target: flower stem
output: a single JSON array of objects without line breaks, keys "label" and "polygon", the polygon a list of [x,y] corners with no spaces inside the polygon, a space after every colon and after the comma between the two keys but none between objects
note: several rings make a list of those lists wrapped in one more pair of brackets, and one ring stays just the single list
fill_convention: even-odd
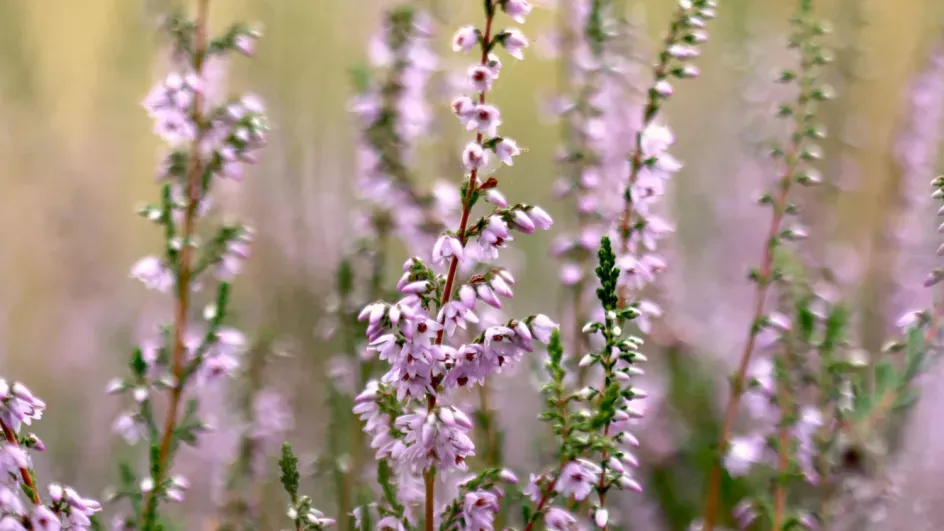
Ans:
[{"label": "flower stem", "polygon": [[[191,240],[195,233],[197,207],[200,199],[202,170],[200,150],[205,130],[201,115],[202,97],[200,91],[195,91],[191,113],[196,127],[196,134],[191,147],[186,187],[187,201],[182,232],[183,245],[178,256],[174,323],[172,365],[174,384],[171,390],[170,401],[161,438],[156,462],[152,464],[153,487],[148,496],[142,516],[142,530],[150,531],[154,526],[161,484],[166,474],[173,445],[179,406],[182,398],[186,366],[186,348],[184,342],[190,305],[190,296],[192,276],[191,265],[192,251]],[[201,77],[207,44],[207,25],[209,0],[197,0],[197,13],[195,23],[194,71]]]},{"label": "flower stem", "polygon": [[[643,111],[643,119],[639,130],[636,135],[636,143],[632,154],[630,158],[631,162],[630,174],[624,196],[624,210],[620,227],[621,240],[620,245],[621,253],[627,253],[629,246],[630,236],[634,229],[632,221],[634,209],[630,191],[638,179],[639,173],[645,161],[643,159],[642,144],[643,132],[656,116],[659,109],[659,95],[654,89],[650,89],[647,102]],[[684,8],[680,6],[664,40],[665,46],[660,55],[654,70],[654,79],[653,84],[663,80],[668,76],[671,56],[668,50],[670,45],[678,41],[680,32],[683,28]]]},{"label": "flower stem", "polygon": [[[34,505],[41,505],[42,503],[35,481],[30,470],[24,467],[20,467],[19,471],[24,484],[29,490],[29,495],[31,500]],[[8,444],[19,447],[19,445],[16,434],[13,429],[0,418],[0,426],[6,439]]]},{"label": "flower stem", "polygon": [[430,467],[425,473],[424,477],[425,483],[425,495],[426,499],[425,508],[425,531],[434,531],[434,525],[435,505],[434,501],[435,497],[435,467]]},{"label": "flower stem", "polygon": [[[790,148],[786,156],[786,170],[779,182],[773,202],[773,213],[765,241],[762,263],[758,278],[750,329],[736,372],[732,380],[731,395],[725,410],[715,458],[709,475],[702,531],[713,531],[717,517],[722,473],[722,458],[725,454],[737,414],[741,397],[745,389],[748,369],[755,346],[757,335],[760,330],[759,323],[764,313],[766,300],[769,287],[772,283],[775,243],[781,230],[781,225],[787,209],[787,198],[793,182],[793,176],[800,159],[799,152],[802,139],[802,124],[797,121],[791,138]],[[801,88],[801,92],[805,92],[805,83]]]},{"label": "flower stem", "polygon": [[563,460],[560,468],[556,474],[555,474],[542,493],[542,496],[530,520],[523,531],[532,531],[533,526],[537,522],[545,507],[553,497],[554,490],[557,482],[564,467],[565,463]]},{"label": "flower stem", "polygon": [[[477,184],[478,169],[473,169],[470,173],[469,181],[466,190],[457,236],[464,249],[467,239],[467,231],[473,198]],[[435,470],[433,466],[424,472],[425,480],[425,497],[426,531],[433,531],[435,506]],[[443,292],[439,307],[443,308],[450,301],[455,282],[459,261],[457,256],[453,256],[449,267]],[[487,65],[489,44],[494,16],[492,9],[487,9],[486,26],[481,43],[481,65]],[[428,397],[428,413],[432,414],[436,404],[436,395],[431,393]],[[440,329],[437,334],[436,345],[442,345],[444,338],[444,329]],[[479,103],[484,104],[486,91],[482,90],[479,96]],[[483,133],[478,133],[476,137],[476,142],[481,145],[483,138]]]},{"label": "flower stem", "polygon": [[[787,421],[784,417],[778,430],[777,458],[777,476],[775,480],[774,497],[773,531],[780,531],[784,526],[786,507],[786,488],[785,483],[790,463],[790,427]],[[787,416],[786,409],[792,398],[788,385],[781,381],[779,385],[779,398],[781,413],[783,417]]]}]

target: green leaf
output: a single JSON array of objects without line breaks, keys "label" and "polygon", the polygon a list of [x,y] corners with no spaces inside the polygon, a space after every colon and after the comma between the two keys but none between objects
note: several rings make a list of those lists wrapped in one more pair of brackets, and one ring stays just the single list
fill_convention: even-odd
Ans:
[{"label": "green leaf", "polygon": [[875,391],[876,395],[883,395],[888,392],[894,390],[897,386],[898,380],[896,372],[891,362],[887,360],[882,360],[875,368]]}]

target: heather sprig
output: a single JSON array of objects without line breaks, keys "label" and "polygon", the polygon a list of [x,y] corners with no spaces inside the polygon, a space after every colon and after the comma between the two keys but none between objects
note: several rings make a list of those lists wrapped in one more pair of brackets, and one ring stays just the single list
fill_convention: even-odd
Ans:
[{"label": "heather sprig", "polygon": [[313,506],[310,496],[299,494],[300,474],[298,470],[298,460],[294,453],[290,444],[286,442],[282,446],[282,456],[279,462],[281,484],[289,497],[290,502],[286,514],[293,524],[296,531],[315,531],[333,526],[336,522],[332,519],[327,517]]},{"label": "heather sprig", "polygon": [[334,321],[326,330],[329,337],[339,332],[344,341],[342,355],[331,359],[329,395],[331,422],[329,450],[325,463],[335,479],[340,514],[348,515],[355,504],[364,504],[369,491],[358,487],[365,467],[363,436],[350,411],[353,397],[374,375],[377,363],[363,357],[364,327],[355,319],[365,304],[384,295],[384,273],[389,267],[389,248],[399,240],[412,253],[428,255],[446,220],[455,214],[452,197],[422,190],[416,177],[416,149],[428,131],[431,114],[427,104],[428,80],[437,68],[437,59],[429,45],[432,35],[430,18],[413,2],[406,2],[386,10],[382,29],[370,42],[370,65],[353,70],[354,84],[358,93],[351,106],[360,126],[359,145],[358,205],[353,221],[357,231],[353,246],[338,267],[336,300],[331,308]]},{"label": "heather sprig", "polygon": [[846,404],[850,379],[854,376],[855,360],[861,353],[847,342],[847,310],[838,300],[838,289],[821,281],[811,287],[799,264],[786,265],[787,260],[781,259],[784,274],[780,282],[780,307],[785,312],[771,314],[772,325],[760,334],[757,353],[769,356],[755,358],[751,372],[752,381],[743,398],[752,414],[753,427],[750,433],[733,437],[724,460],[725,467],[731,475],[744,475],[750,472],[767,480],[771,487],[769,492],[758,490],[738,504],[733,515],[741,526],[748,527],[760,519],[764,528],[783,529],[795,526],[812,529],[826,520],[824,513],[839,467],[840,430],[847,416]]},{"label": "heather sprig", "polygon": [[597,296],[604,313],[603,321],[589,321],[583,328],[584,333],[602,339],[600,350],[586,354],[579,363],[584,367],[599,367],[603,379],[599,386],[588,386],[575,391],[565,390],[563,381],[562,350],[558,337],[554,336],[548,348],[549,358],[546,364],[551,380],[544,388],[547,406],[542,418],[552,422],[559,437],[561,461],[557,471],[532,477],[526,492],[535,504],[533,512],[529,508],[526,518],[528,531],[542,516],[546,526],[553,527],[552,521],[569,521],[575,519],[563,509],[552,505],[558,495],[582,502],[595,492],[597,498],[590,503],[590,517],[597,527],[607,530],[611,513],[607,506],[607,495],[613,489],[641,491],[641,485],[629,471],[639,464],[629,447],[638,446],[639,442],[630,430],[634,421],[642,417],[642,410],[631,402],[648,394],[632,385],[633,380],[644,372],[636,365],[647,358],[638,351],[643,341],[635,336],[624,337],[622,327],[627,321],[637,318],[640,313],[635,306],[621,307],[618,292],[620,270],[608,236],[602,238],[596,271],[599,282]]},{"label": "heather sprig", "polygon": [[[626,176],[626,160],[632,148],[630,139],[635,135],[635,123],[638,112],[636,81],[631,76],[632,64],[623,44],[631,38],[627,22],[618,19],[618,6],[611,0],[594,0],[576,3],[567,27],[562,30],[574,34],[568,49],[562,51],[570,61],[566,81],[571,92],[563,95],[561,119],[563,124],[564,138],[560,159],[564,164],[564,174],[555,186],[558,196],[573,199],[577,224],[575,234],[560,235],[554,242],[554,255],[562,260],[560,279],[568,293],[566,317],[570,324],[566,336],[573,345],[567,349],[574,352],[585,350],[585,337],[579,330],[592,316],[589,312],[594,303],[592,271],[599,239],[617,223],[623,204],[621,198]],[[582,382],[587,372],[582,369],[577,376]],[[564,12],[568,6],[558,6]]]},{"label": "heather sprig", "polygon": [[[703,530],[711,531],[716,523],[722,471],[721,460],[727,452],[741,397],[746,388],[748,370],[760,332],[777,324],[766,313],[768,290],[784,275],[775,262],[775,257],[784,242],[800,240],[807,236],[807,230],[797,225],[784,226],[788,216],[796,215],[797,207],[789,201],[789,193],[794,184],[813,185],[821,180],[809,164],[822,156],[817,141],[825,135],[816,121],[816,108],[819,103],[830,98],[830,89],[821,82],[820,71],[830,58],[817,41],[825,32],[824,26],[813,19],[811,0],[800,0],[797,13],[790,22],[793,28],[789,41],[789,47],[798,51],[800,61],[799,70],[786,69],[779,77],[778,82],[795,84],[799,90],[794,103],[782,105],[777,112],[779,116],[791,122],[789,139],[784,147],[775,149],[773,154],[783,165],[784,171],[773,192],[763,195],[759,203],[771,208],[772,214],[760,269],[753,271],[750,276],[756,287],[754,309],[749,333],[731,384],[731,397],[725,410],[718,445],[718,455],[709,475]],[[775,515],[775,523],[782,526],[784,521]]]},{"label": "heather sprig", "polygon": [[359,148],[359,179],[358,192],[365,208],[357,222],[362,228],[363,249],[369,253],[374,245],[382,245],[389,232],[397,236],[412,254],[427,253],[446,222],[454,213],[453,198],[423,191],[418,185],[415,173],[416,148],[428,130],[432,116],[427,102],[428,80],[437,68],[437,60],[428,43],[431,37],[431,24],[427,15],[410,1],[386,11],[383,29],[371,42],[372,67],[355,70],[355,84],[360,94],[352,101],[352,109],[361,123],[361,140]]},{"label": "heather sprig", "polygon": [[[701,71],[689,62],[700,55],[699,45],[707,40],[706,22],[716,17],[716,4],[714,0],[680,0],[664,39],[663,45],[653,69],[653,80],[648,92],[648,99],[643,107],[641,124],[636,133],[635,145],[629,157],[629,176],[624,186],[622,214],[617,231],[620,266],[624,273],[621,297],[630,301],[666,267],[665,259],[656,252],[657,241],[672,229],[671,225],[653,212],[653,206],[665,192],[666,182],[681,169],[681,164],[666,151],[674,142],[674,135],[668,127],[656,123],[656,119],[664,104],[675,93],[671,81],[697,77]],[[648,314],[658,315],[662,312],[655,303],[643,300],[639,308]]]},{"label": "heather sprig", "polygon": [[[483,383],[490,375],[513,365],[526,352],[534,351],[533,339],[546,343],[557,325],[543,314],[490,327],[467,343],[452,345],[457,329],[478,321],[474,313],[478,300],[499,309],[501,297],[511,298],[515,278],[506,270],[497,267],[474,273],[465,282],[459,280],[459,261],[485,262],[497,259],[498,251],[512,241],[512,230],[527,234],[551,227],[551,218],[538,206],[520,203],[509,208],[494,176],[481,180],[492,152],[507,165],[520,151],[513,139],[497,135],[501,121],[499,108],[486,102],[486,94],[498,76],[501,62],[493,52],[500,47],[519,60],[528,42],[517,28],[496,31],[493,26],[499,10],[522,22],[532,7],[524,0],[485,1],[485,30],[464,26],[454,36],[453,47],[456,51],[481,50],[480,61],[468,71],[469,87],[477,98],[462,96],[453,101],[453,110],[469,131],[475,131],[475,139],[464,148],[462,162],[469,175],[462,186],[462,211],[457,230],[443,233],[433,246],[432,262],[449,265],[444,275],[418,256],[406,260],[397,289],[404,296],[396,303],[376,302],[366,306],[358,318],[367,322],[368,349],[391,366],[379,384],[373,383],[358,397],[355,412],[361,414],[379,459],[389,460],[393,470],[403,475],[422,475],[424,483],[425,528],[432,531],[438,516],[436,496],[437,476],[467,469],[466,460],[476,451],[469,434],[473,424],[460,408],[448,404],[451,389]],[[473,221],[472,209],[482,196],[497,206],[488,214]],[[468,518],[492,522],[501,506],[487,502],[482,511]],[[464,494],[488,499],[485,490]]]},{"label": "heather sprig", "polygon": [[[131,444],[142,438],[148,442],[149,472],[139,481],[130,466],[122,467],[122,485],[115,498],[129,500],[133,515],[119,518],[123,526],[148,531],[159,528],[160,502],[180,500],[189,483],[183,476],[171,474],[174,458],[181,444],[194,444],[206,425],[199,417],[197,399],[186,397],[186,389],[196,380],[207,384],[235,371],[246,342],[241,332],[223,325],[228,314],[231,284],[249,253],[252,231],[242,224],[204,222],[214,209],[210,195],[219,179],[242,180],[244,166],[257,161],[257,150],[265,145],[268,126],[261,101],[254,95],[213,102],[205,65],[233,52],[251,56],[258,32],[238,23],[214,38],[207,34],[208,0],[199,0],[194,20],[178,14],[167,17],[163,30],[172,38],[173,70],[153,88],[143,104],[155,122],[154,130],[170,147],[160,169],[161,203],[140,208],[140,214],[160,228],[164,237],[163,255],[144,257],[133,266],[131,275],[156,291],[173,293],[173,323],[160,326],[155,337],[149,338],[132,354],[130,376],[110,383],[109,393],[132,392],[134,408],[120,416],[115,426]],[[166,391],[170,400],[163,421],[156,416],[154,405],[155,396]],[[202,321],[195,319],[196,293],[201,290],[214,293],[202,311]],[[211,230],[211,235],[204,241],[198,233]]]},{"label": "heather sprig", "polygon": [[42,418],[47,405],[20,382],[9,383],[5,380],[0,379],[0,428],[4,434],[0,446],[0,476],[3,480],[0,484],[0,529],[46,531],[64,528],[85,531],[92,529],[94,515],[101,510],[100,502],[80,496],[74,489],[55,483],[49,484],[47,502],[43,501],[33,467],[31,452],[45,452],[45,444],[33,433],[22,433],[22,427]]}]

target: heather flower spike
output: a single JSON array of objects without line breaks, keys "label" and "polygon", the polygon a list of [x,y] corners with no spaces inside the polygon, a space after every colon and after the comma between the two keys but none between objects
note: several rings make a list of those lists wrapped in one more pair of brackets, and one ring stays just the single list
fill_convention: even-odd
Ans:
[{"label": "heather flower spike", "polygon": [[[657,242],[672,230],[672,226],[658,215],[656,205],[664,193],[668,181],[682,166],[668,151],[674,141],[674,135],[667,126],[657,123],[656,119],[664,104],[674,93],[671,83],[675,80],[697,77],[699,70],[689,62],[700,55],[698,46],[707,40],[706,22],[716,17],[716,4],[714,0],[680,0],[653,71],[653,82],[649,89],[633,151],[629,156],[629,175],[624,185],[624,202],[617,233],[619,244],[618,261],[623,272],[621,279],[621,296],[625,299],[633,298],[666,267],[665,259],[656,252]],[[642,305],[653,316],[661,315],[661,310],[651,300]],[[648,315],[639,321],[644,332],[648,331]]]},{"label": "heather flower spike", "polygon": [[[611,520],[606,497],[613,489],[641,491],[641,485],[630,471],[639,464],[632,450],[639,442],[632,434],[633,423],[643,416],[643,412],[633,401],[647,396],[644,391],[633,385],[637,375],[641,374],[638,364],[646,359],[639,349],[643,341],[635,336],[623,337],[622,326],[628,321],[639,317],[640,313],[634,306],[620,308],[618,290],[620,270],[609,237],[603,237],[598,253],[597,275],[599,282],[597,296],[604,317],[602,321],[591,321],[584,326],[584,332],[601,343],[600,349],[585,356],[580,362],[582,366],[596,368],[602,373],[602,382],[576,391],[568,390],[564,381],[566,373],[563,363],[563,348],[555,331],[548,348],[549,357],[546,366],[551,381],[542,388],[546,398],[546,408],[542,418],[553,423],[560,443],[560,466],[556,471],[532,478],[528,491],[535,506],[527,521],[527,531],[542,517],[548,528],[572,518],[563,508],[553,506],[556,496],[590,501],[592,520],[600,529],[607,529]],[[583,409],[582,414],[573,414],[573,406]]]},{"label": "heather flower spike", "polygon": [[[791,381],[799,369],[797,332],[796,325],[786,318],[769,313],[766,305],[770,288],[791,278],[784,261],[789,249],[785,244],[801,239],[796,236],[806,233],[789,225],[789,217],[797,212],[797,207],[790,202],[790,192],[795,183],[810,184],[808,167],[818,159],[819,148],[817,142],[823,137],[822,128],[815,122],[818,103],[829,99],[831,90],[820,82],[820,72],[829,59],[818,42],[825,29],[823,25],[813,20],[811,0],[800,0],[797,15],[792,19],[793,31],[788,46],[798,51],[800,67],[799,71],[785,70],[778,81],[782,83],[794,83],[799,87],[796,103],[781,106],[778,116],[791,122],[789,141],[784,147],[774,150],[774,155],[782,164],[783,172],[772,192],[763,196],[761,204],[772,209],[767,239],[763,244],[763,257],[760,269],[752,272],[749,278],[756,283],[756,303],[749,333],[732,384],[732,395],[725,410],[718,447],[721,454],[712,469],[708,481],[703,529],[709,531],[714,528],[717,518],[722,459],[730,450],[732,431],[742,397],[748,389],[747,375],[755,350],[773,346],[775,354],[773,360],[775,386],[771,400],[778,405],[781,413],[776,436],[777,473],[780,477],[773,493],[773,510],[770,516],[773,527],[779,530],[788,519],[786,478],[794,473],[793,437],[800,427],[794,424],[796,400],[792,395],[797,383]],[[795,307],[790,289],[784,285],[779,294],[787,307]]]},{"label": "heather flower spike", "polygon": [[[130,410],[121,413],[114,426],[129,443],[144,439],[150,448],[148,474],[138,479],[130,466],[123,466],[122,481],[113,498],[130,500],[132,514],[115,518],[124,526],[145,531],[157,530],[162,502],[182,500],[188,481],[172,472],[176,450],[183,444],[194,444],[207,424],[199,418],[196,398],[188,398],[187,389],[196,381],[209,385],[235,372],[247,343],[242,333],[223,324],[228,315],[230,284],[249,255],[253,231],[244,225],[213,223],[212,193],[219,179],[241,180],[244,166],[252,164],[266,142],[267,124],[262,103],[255,95],[216,101],[209,96],[218,88],[207,86],[206,66],[209,61],[233,52],[252,56],[258,32],[237,23],[215,38],[207,34],[208,0],[198,0],[195,20],[179,15],[167,17],[164,28],[172,42],[175,60],[171,72],[153,88],[143,105],[155,122],[155,132],[169,145],[160,173],[161,190],[159,203],[141,208],[141,215],[161,229],[165,241],[160,255],[145,257],[133,266],[132,275],[148,287],[169,294],[173,301],[174,321],[159,326],[132,354],[129,375],[109,385],[109,393],[131,394]],[[170,403],[162,420],[154,407],[155,395],[167,393]],[[197,238],[197,230],[208,235],[206,239]]]},{"label": "heather flower spike", "polygon": [[[495,27],[500,8],[516,19],[523,19],[531,7],[526,2],[486,0],[484,28],[462,27],[454,37],[454,50],[467,52],[478,46],[481,59],[468,70],[472,95],[462,95],[451,104],[459,122],[475,136],[461,152],[467,177],[461,186],[461,215],[457,226],[429,243],[429,249],[406,261],[397,289],[402,296],[397,302],[371,302],[359,316],[367,323],[368,351],[390,367],[379,381],[371,381],[355,400],[354,412],[360,416],[378,459],[384,461],[401,485],[422,478],[425,529],[457,519],[474,528],[491,528],[500,507],[494,481],[499,470],[484,472],[459,486],[459,496],[447,505],[446,513],[438,513],[436,495],[440,478],[465,470],[476,449],[470,434],[473,426],[467,414],[453,403],[456,389],[485,383],[489,376],[509,368],[534,349],[533,340],[549,339],[549,331],[557,326],[547,317],[538,315],[494,325],[463,342],[458,331],[477,321],[477,301],[499,309],[503,298],[511,298],[514,278],[508,271],[486,266],[513,240],[515,231],[525,234],[550,227],[551,219],[542,208],[526,203],[493,207],[474,218],[473,208],[484,194],[501,204],[497,177],[483,178],[493,153],[507,164],[521,152],[514,140],[498,132],[502,122],[500,109],[486,102],[486,95],[496,80],[497,60],[490,52],[501,47],[513,57],[521,58],[527,39],[515,28],[499,30]],[[390,499],[377,509],[382,517],[403,521],[405,500]],[[427,262],[424,256],[444,265],[444,271]],[[478,271],[467,277],[459,269],[460,260],[464,271]]]},{"label": "heather flower spike", "polygon": [[77,531],[92,530],[92,519],[101,509],[100,503],[92,499],[84,498],[71,488],[55,483],[48,484],[48,494],[42,493],[34,471],[31,453],[45,451],[45,444],[33,433],[23,433],[22,427],[42,418],[46,405],[44,401],[37,397],[21,382],[8,383],[0,378],[0,429],[4,433],[0,446],[0,471],[5,480],[0,486],[0,529],[21,530],[44,530],[73,529]]}]

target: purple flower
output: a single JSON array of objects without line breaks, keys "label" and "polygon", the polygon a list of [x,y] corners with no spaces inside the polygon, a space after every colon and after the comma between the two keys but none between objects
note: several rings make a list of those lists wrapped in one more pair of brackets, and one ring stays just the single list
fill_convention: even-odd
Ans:
[{"label": "purple flower", "polygon": [[453,37],[452,51],[469,52],[479,41],[479,33],[477,29],[469,25],[467,25],[460,28]]},{"label": "purple flower", "polygon": [[502,8],[505,13],[515,21],[520,24],[525,22],[525,17],[530,14],[532,7],[527,0],[505,0],[502,4]]},{"label": "purple flower", "polygon": [[456,237],[449,235],[443,235],[437,240],[432,252],[432,258],[435,263],[446,263],[454,257],[461,261],[463,257],[463,247],[461,243]]},{"label": "purple flower", "polygon": [[593,490],[597,482],[602,471],[597,465],[588,461],[582,459],[578,459],[568,463],[562,470],[556,486],[557,491],[566,496],[573,496],[576,500],[580,501],[586,498]]},{"label": "purple flower", "polygon": [[530,326],[531,332],[535,338],[542,343],[547,344],[550,340],[553,331],[559,328],[559,325],[552,320],[547,316],[543,314],[538,314],[530,321]]},{"label": "purple flower", "polygon": [[476,106],[466,125],[467,130],[471,131],[474,130],[480,134],[490,137],[496,136],[498,126],[502,123],[499,110],[495,106],[488,104],[481,104]]},{"label": "purple flower", "polygon": [[[470,142],[463,151],[462,159],[464,166],[470,170],[475,170],[487,164],[488,160],[487,154],[479,144],[475,142]],[[469,123],[472,123],[471,118]]]},{"label": "purple flower", "polygon": [[141,281],[147,288],[159,291],[166,294],[174,284],[174,278],[173,274],[157,256],[148,256],[139,260],[132,266],[131,273],[131,277]]},{"label": "purple flower", "polygon": [[527,213],[535,225],[543,230],[547,230],[553,225],[553,220],[545,210],[538,206],[531,206],[527,209]]},{"label": "purple flower", "polygon": [[568,512],[562,509],[555,507],[550,507],[544,517],[544,521],[546,526],[549,531],[575,531],[579,528],[577,524],[577,520]]},{"label": "purple flower", "polygon": [[535,229],[535,225],[529,216],[520,210],[514,210],[512,214],[512,223],[517,230],[526,234],[532,234]]},{"label": "purple flower", "polygon": [[31,529],[37,531],[58,531],[62,528],[62,524],[56,514],[46,507],[42,505],[34,506],[30,519]]},{"label": "purple flower", "polygon": [[494,75],[492,70],[486,66],[478,65],[474,65],[469,68],[468,75],[471,85],[476,92],[485,92],[491,88],[491,85],[494,80]]},{"label": "purple flower", "polygon": [[476,491],[467,493],[463,499],[462,514],[464,529],[468,529],[474,531],[490,531],[493,529],[495,517],[501,508],[497,497],[494,493],[486,491]]},{"label": "purple flower", "polygon": [[508,205],[507,200],[503,194],[499,191],[495,189],[489,189],[486,193],[485,197],[487,201],[500,208],[506,208]]},{"label": "purple flower", "polygon": [[525,36],[516,28],[510,28],[501,33],[501,43],[509,54],[517,59],[522,60],[523,56],[522,50],[529,46],[529,42]]},{"label": "purple flower", "polygon": [[520,149],[515,141],[509,138],[504,138],[495,145],[495,153],[502,162],[509,166],[513,166],[513,157],[514,157],[520,154]]},{"label": "purple flower", "polygon": [[470,322],[474,324],[480,321],[473,311],[468,308],[462,301],[449,301],[440,312],[438,319],[444,323],[445,333],[451,337],[455,332],[457,328],[467,329],[466,323]]},{"label": "purple flower", "polygon": [[726,454],[724,457],[724,466],[732,476],[742,476],[748,473],[753,465],[762,459],[765,446],[765,442],[762,436],[753,436],[749,437],[736,437],[731,440]]},{"label": "purple flower", "polygon": [[451,106],[454,113],[460,120],[460,121],[464,126],[471,117],[475,110],[476,106],[475,102],[470,98],[466,96],[460,96],[453,100]]}]

